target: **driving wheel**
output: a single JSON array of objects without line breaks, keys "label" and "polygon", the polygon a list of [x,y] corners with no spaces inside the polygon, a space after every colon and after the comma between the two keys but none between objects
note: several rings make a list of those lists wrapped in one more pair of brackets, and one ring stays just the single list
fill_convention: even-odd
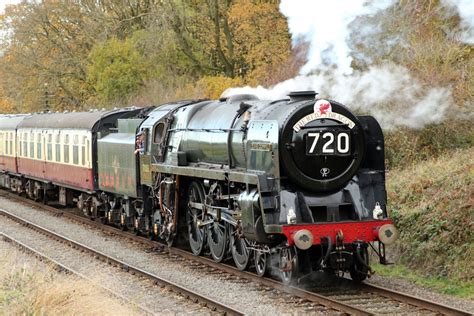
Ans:
[{"label": "driving wheel", "polygon": [[206,228],[199,225],[204,219],[204,214],[203,210],[192,206],[192,203],[201,204],[202,206],[205,197],[204,190],[201,184],[197,182],[193,181],[190,185],[188,189],[188,206],[186,215],[186,219],[188,228],[188,234],[189,244],[192,251],[194,255],[200,255],[203,251],[206,238]]}]

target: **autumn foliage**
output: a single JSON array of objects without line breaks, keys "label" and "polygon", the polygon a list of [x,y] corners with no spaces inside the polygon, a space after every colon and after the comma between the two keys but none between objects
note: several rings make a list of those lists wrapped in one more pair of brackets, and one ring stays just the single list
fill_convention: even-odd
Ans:
[{"label": "autumn foliage", "polygon": [[123,105],[130,103],[150,104],[183,97],[218,97],[228,87],[246,83],[253,84],[268,80],[269,74],[292,58],[291,42],[286,20],[278,10],[278,2],[272,1],[229,0],[197,1],[168,1],[142,0],[130,2],[110,1],[61,1],[45,0],[38,2],[25,2],[8,7],[0,27],[5,31],[0,64],[1,87],[1,112],[14,111],[24,112],[44,110],[47,105],[52,110],[77,109]]},{"label": "autumn foliage", "polygon": [[[306,44],[292,42],[286,19],[279,11],[279,1],[231,0],[184,1],[180,0],[93,1],[89,0],[67,1],[44,0],[40,1],[24,1],[16,5],[8,6],[0,22],[0,107],[0,112],[25,112],[45,110],[76,110],[99,107],[155,104],[180,98],[216,98],[228,87],[239,85],[257,85],[270,86],[296,75],[305,60]],[[474,61],[472,46],[461,43],[446,30],[454,30],[460,21],[455,17],[447,18],[443,7],[436,1],[399,1],[389,10],[374,16],[363,17],[355,21],[381,30],[371,39],[364,38],[358,43],[356,24],[351,39],[355,69],[365,69],[370,65],[387,62],[403,65],[427,86],[451,86],[457,106],[466,113],[472,110]],[[390,42],[398,45],[384,45]]]}]

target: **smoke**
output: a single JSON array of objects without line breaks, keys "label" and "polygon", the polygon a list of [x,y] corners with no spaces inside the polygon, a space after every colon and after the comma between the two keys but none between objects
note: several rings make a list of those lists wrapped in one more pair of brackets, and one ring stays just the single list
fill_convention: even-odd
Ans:
[{"label": "smoke", "polygon": [[[427,124],[439,122],[444,118],[448,109],[453,103],[452,93],[449,88],[439,87],[426,88],[415,78],[410,75],[410,71],[402,66],[391,63],[368,67],[367,71],[356,71],[351,67],[353,62],[351,46],[351,38],[356,31],[358,40],[372,47],[374,34],[378,32],[375,25],[361,25],[362,17],[369,17],[388,9],[394,4],[394,0],[373,1],[355,0],[325,1],[306,0],[282,0],[280,10],[287,17],[294,44],[303,39],[309,43],[307,62],[300,70],[300,75],[267,88],[261,86],[255,87],[232,88],[225,91],[223,95],[228,96],[243,93],[255,94],[262,99],[272,99],[285,98],[290,91],[315,90],[322,97],[336,100],[361,113],[368,113],[376,117],[386,130],[402,126],[420,128]],[[396,39],[379,37],[387,42],[377,46],[396,45]],[[464,0],[442,0],[460,3]],[[462,6],[458,5],[459,10],[466,10]],[[467,7],[471,0],[466,0]]]},{"label": "smoke", "polygon": [[459,34],[460,34],[459,38],[462,42],[473,45],[474,43],[474,1],[470,0],[442,0],[441,3],[445,6],[452,9],[457,12],[451,12],[453,13],[457,13],[461,19]]},{"label": "smoke", "polygon": [[253,94],[262,99],[273,99],[284,98],[290,91],[313,90],[318,91],[323,96],[334,96],[340,102],[359,112],[373,114],[385,129],[392,129],[398,126],[407,126],[413,128],[420,128],[427,124],[441,121],[444,117],[446,111],[452,103],[451,90],[444,88],[434,88],[426,91],[421,84],[414,79],[404,67],[393,64],[387,64],[383,66],[374,66],[363,72],[353,72],[350,76],[336,72],[328,72],[324,74],[300,76],[284,81],[270,88],[265,88],[261,86],[255,88],[247,87],[230,89],[225,92],[225,96],[244,93]]},{"label": "smoke", "polygon": [[280,6],[280,10],[288,19],[288,26],[293,39],[297,39],[302,38],[310,44],[308,57],[308,61],[302,68],[300,74],[307,74],[324,64],[336,64],[339,70],[345,73],[352,73],[350,51],[347,41],[351,32],[349,25],[358,17],[364,15],[371,15],[387,8],[393,4],[394,0],[379,0],[368,3],[362,0],[317,1],[311,0],[298,0],[300,1],[283,0]]}]

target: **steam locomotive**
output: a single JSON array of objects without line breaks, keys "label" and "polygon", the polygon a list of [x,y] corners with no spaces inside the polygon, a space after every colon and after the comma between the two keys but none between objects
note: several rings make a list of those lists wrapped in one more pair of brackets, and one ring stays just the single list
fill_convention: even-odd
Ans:
[{"label": "steam locomotive", "polygon": [[397,232],[386,211],[386,201],[383,133],[377,121],[372,116],[356,116],[340,103],[317,98],[314,91],[292,92],[289,98],[271,101],[260,100],[253,95],[237,95],[217,100],[192,100],[170,103],[157,107],[81,112],[0,116],[0,186],[42,201],[66,206],[75,204],[87,216],[174,244],[186,245],[195,255],[209,254],[216,261],[233,260],[237,268],[242,270],[254,267],[257,274],[262,276],[275,270],[286,284],[317,269],[337,273],[349,272],[353,280],[362,281],[370,274],[368,247],[372,247],[382,263],[386,263],[385,246],[396,240]]}]

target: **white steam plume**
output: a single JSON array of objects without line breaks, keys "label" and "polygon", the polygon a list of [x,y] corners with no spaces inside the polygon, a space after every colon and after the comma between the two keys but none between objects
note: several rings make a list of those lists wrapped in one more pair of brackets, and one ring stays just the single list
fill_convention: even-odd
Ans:
[{"label": "white steam plume", "polygon": [[473,45],[474,43],[474,0],[442,0],[441,3],[447,7],[454,8],[461,19],[460,27],[461,27],[460,33],[460,37],[459,39],[465,43]]},{"label": "white steam plume", "polygon": [[230,89],[225,92],[226,96],[243,93],[254,94],[263,99],[269,99],[284,98],[290,91],[307,90],[314,90],[325,96],[333,96],[338,101],[348,106],[353,110],[357,110],[374,115],[385,129],[391,129],[398,126],[406,126],[414,128],[420,128],[427,124],[441,121],[447,109],[452,103],[451,90],[444,88],[429,89],[426,93],[421,84],[412,78],[405,68],[395,64],[387,64],[382,67],[371,67],[365,72],[356,72],[350,75],[346,75],[336,72],[319,75],[299,76],[282,82],[268,89],[260,86],[255,88],[247,87]]},{"label": "white steam plume", "polygon": [[347,42],[351,31],[348,25],[359,16],[374,14],[389,7],[393,4],[394,0],[379,0],[371,2],[367,2],[363,0],[340,0],[336,1],[308,0],[283,0],[280,6],[280,10],[288,19],[289,30],[294,40],[302,38],[310,44],[308,57],[308,61],[302,68],[300,74],[307,74],[324,64],[331,63],[337,65],[339,70],[345,73],[352,73],[351,64],[352,60]]},{"label": "white steam plume", "polygon": [[[389,63],[381,66],[372,66],[365,72],[355,71],[351,68],[351,50],[348,43],[351,32],[350,25],[358,17],[374,14],[390,7],[395,2],[391,0],[378,1],[348,0],[332,1],[312,0],[282,0],[280,10],[288,19],[289,28],[295,42],[301,38],[309,42],[310,47],[306,63],[300,71],[300,75],[269,88],[257,87],[232,88],[224,92],[224,96],[246,93],[254,94],[263,99],[272,99],[283,98],[291,91],[314,90],[322,97],[334,99],[356,110],[374,115],[386,130],[399,126],[406,126],[414,128],[420,128],[427,124],[441,121],[453,101],[451,92],[448,88],[436,87],[426,90],[421,83],[410,75],[409,70],[401,66]],[[359,28],[358,30],[362,39],[369,40],[372,32],[366,28]]]}]

